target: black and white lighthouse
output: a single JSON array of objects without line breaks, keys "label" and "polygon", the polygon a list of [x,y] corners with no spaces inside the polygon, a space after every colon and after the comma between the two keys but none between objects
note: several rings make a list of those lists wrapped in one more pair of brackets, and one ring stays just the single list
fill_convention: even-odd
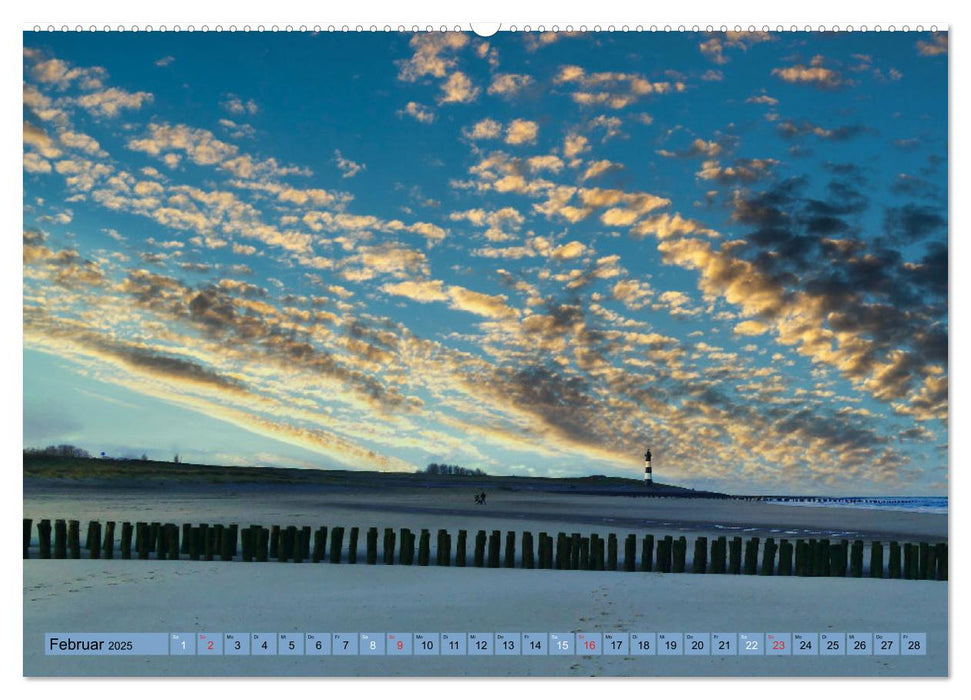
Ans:
[{"label": "black and white lighthouse", "polygon": [[652,456],[651,451],[649,448],[645,454],[645,464],[644,483],[647,488],[653,486],[652,467]]}]

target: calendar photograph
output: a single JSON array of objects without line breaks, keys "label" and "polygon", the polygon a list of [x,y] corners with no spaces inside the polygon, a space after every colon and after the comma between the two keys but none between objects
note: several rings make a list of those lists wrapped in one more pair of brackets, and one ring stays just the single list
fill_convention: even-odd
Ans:
[{"label": "calendar photograph", "polygon": [[26,27],[22,37],[23,676],[28,677],[947,677],[949,670],[948,26],[930,24],[892,31],[781,27],[519,26],[256,27],[227,26],[126,29]]}]

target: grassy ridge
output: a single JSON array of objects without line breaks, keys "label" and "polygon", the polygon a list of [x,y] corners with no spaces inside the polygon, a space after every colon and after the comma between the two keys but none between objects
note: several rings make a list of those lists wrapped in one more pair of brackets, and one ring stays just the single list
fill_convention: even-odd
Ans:
[{"label": "grassy ridge", "polygon": [[564,478],[505,476],[448,476],[419,473],[400,473],[368,471],[219,466],[136,460],[112,460],[34,455],[23,455],[23,477],[32,480],[52,480],[80,485],[109,483],[118,486],[130,485],[135,486],[145,483],[220,484],[312,485],[350,487],[476,488],[510,490],[562,491],[624,495],[717,496],[724,495],[657,483],[648,490],[640,480],[618,477],[596,476]]}]

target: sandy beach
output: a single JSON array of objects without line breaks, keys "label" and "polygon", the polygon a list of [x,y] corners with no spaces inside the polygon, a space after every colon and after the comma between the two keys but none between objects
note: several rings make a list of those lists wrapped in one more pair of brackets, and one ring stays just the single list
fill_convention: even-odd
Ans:
[{"label": "sandy beach", "polygon": [[[924,581],[606,572],[348,565],[81,559],[24,562],[24,675],[485,675],[814,676],[821,675],[943,675],[947,673],[947,582]],[[940,541],[947,539],[946,515],[837,508],[801,508],[744,501],[663,498],[658,499],[505,491],[492,492],[484,508],[458,489],[389,489],[379,493],[333,488],[204,485],[98,488],[26,484],[24,496],[24,517],[146,521],[375,527],[523,531],[674,535],[805,537],[815,536]],[[926,656],[806,657],[571,657],[291,658],[56,658],[43,656],[43,634],[54,631],[202,632],[469,631],[497,632],[926,632],[929,652]]]},{"label": "sandy beach", "polygon": [[[941,675],[947,672],[946,585],[935,582],[704,576],[601,572],[574,572],[402,567],[118,561],[33,561],[25,564],[25,675],[325,675],[329,676],[396,675],[546,676],[551,675],[746,676]],[[785,632],[926,631],[928,656],[644,657],[575,656],[561,657],[330,657],[206,658],[156,657],[116,658],[45,657],[42,652],[45,631],[97,631],[262,632],[360,631],[493,632],[563,631]]]}]

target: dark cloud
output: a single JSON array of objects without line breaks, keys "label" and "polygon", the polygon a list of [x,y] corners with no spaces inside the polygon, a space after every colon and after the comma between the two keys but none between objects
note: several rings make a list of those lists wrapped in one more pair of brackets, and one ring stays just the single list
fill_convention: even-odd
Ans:
[{"label": "dark cloud", "polygon": [[[798,435],[802,444],[812,444],[820,441],[832,448],[869,448],[888,443],[888,438],[871,430],[863,428],[843,417],[821,415],[816,411],[805,407],[796,410],[772,409],[768,411],[769,415],[776,419],[774,425],[783,434]],[[812,458],[812,454],[807,454],[807,458]]]},{"label": "dark cloud", "polygon": [[814,150],[810,148],[806,148],[798,144],[793,144],[788,150],[789,154],[794,158],[806,158],[810,157],[814,154]]},{"label": "dark cloud", "polygon": [[900,138],[898,139],[893,139],[891,142],[893,146],[901,150],[907,151],[914,150],[922,144],[919,138]]},{"label": "dark cloud", "polygon": [[[363,372],[348,365],[332,353],[316,346],[308,335],[309,328],[301,330],[274,313],[260,313],[237,301],[239,297],[227,290],[213,285],[199,289],[193,289],[172,278],[137,270],[131,272],[122,287],[140,304],[203,331],[209,338],[229,345],[249,355],[254,362],[271,362],[283,367],[294,367],[338,381],[367,398],[379,411],[405,407],[406,399],[395,386],[386,386],[376,374]],[[348,345],[349,350],[367,360],[373,360],[377,357],[367,344]]]},{"label": "dark cloud", "polygon": [[925,293],[936,296],[946,302],[948,283],[948,251],[945,242],[929,242],[926,248],[926,254],[916,263],[906,267],[903,273],[911,283],[918,287]]},{"label": "dark cloud", "polygon": [[178,264],[179,268],[186,272],[207,273],[212,272],[215,268],[215,266],[207,263],[189,262],[179,262]]},{"label": "dark cloud", "polygon": [[898,433],[898,439],[902,442],[907,441],[928,442],[934,439],[934,433],[919,425],[915,425],[911,427],[903,430]]},{"label": "dark cloud", "polygon": [[733,201],[733,220],[752,226],[754,230],[745,238],[754,250],[762,268],[776,275],[805,270],[818,263],[821,253],[828,249],[827,239],[832,236],[850,234],[857,230],[858,224],[853,217],[864,211],[868,205],[868,199],[853,183],[843,180],[831,181],[827,187],[825,199],[807,197],[803,193],[809,183],[805,177],[791,178],[765,190]]},{"label": "dark cloud", "polygon": [[861,124],[843,125],[835,128],[829,129],[804,121],[797,122],[793,120],[786,120],[777,125],[776,130],[784,139],[793,139],[812,134],[821,140],[836,142],[845,142],[863,134],[875,133],[874,128]]},{"label": "dark cloud", "polygon": [[935,200],[943,204],[946,198],[946,193],[938,186],[920,177],[900,173],[896,178],[891,187],[891,191],[894,195],[922,199]]},{"label": "dark cloud", "polygon": [[[884,236],[870,237],[862,222],[872,203],[860,187],[866,182],[856,168],[832,167],[828,170],[846,175],[828,183],[821,198],[808,195],[809,183],[805,178],[794,178],[732,201],[734,220],[753,228],[735,250],[792,295],[807,294],[819,304],[830,330],[867,341],[845,359],[841,368],[845,376],[858,381],[867,381],[872,394],[888,402],[910,397],[930,371],[927,366],[936,363],[947,366],[947,269],[946,218],[939,209],[909,204],[884,210]],[[925,254],[918,259],[903,250],[916,242],[925,242]],[[924,402],[929,406],[941,406],[932,396]]]},{"label": "dark cloud", "polygon": [[98,264],[81,256],[76,249],[66,248],[55,251],[47,246],[47,233],[35,230],[23,230],[23,239],[22,255],[24,265],[46,266],[53,281],[64,287],[71,288],[101,286],[105,280],[104,273]]},{"label": "dark cloud", "polygon": [[868,179],[863,168],[856,163],[848,162],[840,162],[836,163],[828,161],[823,164],[823,168],[830,173],[843,179],[852,182],[861,187],[867,184]]},{"label": "dark cloud", "polygon": [[908,204],[901,207],[889,208],[885,211],[884,220],[884,231],[890,239],[905,244],[923,240],[942,231],[946,231],[947,219],[938,209],[926,206]]},{"label": "dark cloud", "polygon": [[224,390],[244,390],[245,386],[239,381],[215,372],[191,361],[168,355],[164,355],[120,342],[110,340],[84,333],[79,339],[87,345],[99,351],[103,354],[118,359],[127,364],[156,374],[170,377],[179,380],[211,385]]},{"label": "dark cloud", "polygon": [[168,255],[164,253],[143,252],[139,254],[139,259],[144,263],[164,266],[164,265],[168,259]]}]

